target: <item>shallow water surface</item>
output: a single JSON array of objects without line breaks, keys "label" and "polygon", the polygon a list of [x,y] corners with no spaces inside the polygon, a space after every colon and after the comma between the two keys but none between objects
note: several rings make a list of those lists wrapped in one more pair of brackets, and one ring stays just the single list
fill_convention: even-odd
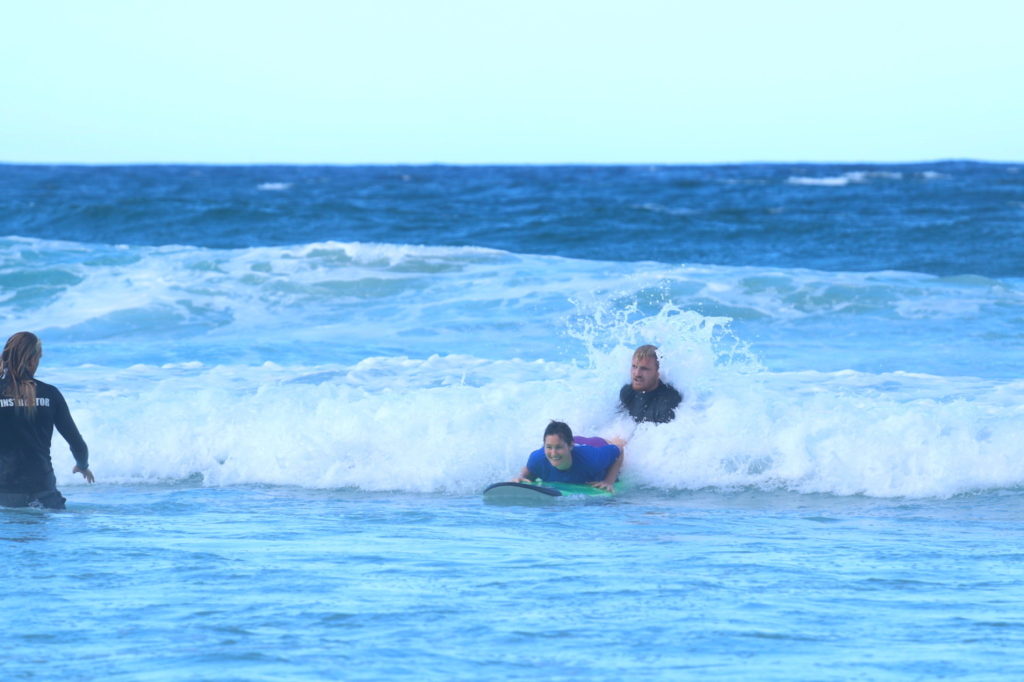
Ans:
[{"label": "shallow water surface", "polygon": [[981,679],[1024,672],[1018,653],[1024,642],[1022,540],[1023,493],[1008,492],[919,501],[737,491],[673,493],[634,488],[612,500],[571,502],[543,507],[487,506],[478,495],[390,494],[252,486],[214,489],[181,484],[165,486],[72,487],[69,512],[0,511],[8,647],[4,667],[8,679],[414,679],[898,679],[951,676]]}]

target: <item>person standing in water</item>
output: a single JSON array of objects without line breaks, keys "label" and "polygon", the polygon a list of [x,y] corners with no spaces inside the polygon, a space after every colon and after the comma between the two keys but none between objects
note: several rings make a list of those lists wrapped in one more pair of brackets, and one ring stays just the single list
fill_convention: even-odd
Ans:
[{"label": "person standing in water", "polygon": [[90,484],[95,480],[88,464],[88,448],[73,420],[64,397],[56,387],[38,380],[34,376],[42,356],[42,344],[37,336],[29,332],[18,332],[8,339],[0,358],[0,504],[7,506],[33,506],[64,510],[66,501],[57,488],[50,453],[54,426],[68,443],[76,462],[73,473],[81,473]]},{"label": "person standing in water", "polygon": [[624,385],[620,391],[620,403],[623,409],[630,414],[637,423],[647,422],[664,423],[672,421],[675,417],[675,409],[682,401],[682,396],[674,387],[661,381],[659,372],[660,366],[656,347],[652,345],[642,345],[634,351],[631,368],[631,383]]}]

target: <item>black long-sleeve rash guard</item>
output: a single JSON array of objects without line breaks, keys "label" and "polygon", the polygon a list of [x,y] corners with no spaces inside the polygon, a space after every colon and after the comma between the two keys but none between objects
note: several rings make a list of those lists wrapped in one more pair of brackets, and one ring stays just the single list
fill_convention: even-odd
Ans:
[{"label": "black long-sleeve rash guard", "polygon": [[645,422],[664,423],[672,421],[675,417],[675,409],[682,401],[682,395],[671,385],[660,382],[658,386],[653,390],[645,392],[633,389],[630,384],[624,385],[620,391],[620,401],[622,408],[630,414],[637,423]]},{"label": "black long-sleeve rash guard", "polygon": [[49,384],[36,380],[36,407],[32,415],[12,397],[0,396],[0,459],[6,460],[0,463],[0,487],[9,488],[35,487],[53,479],[50,450],[54,426],[68,443],[78,466],[83,469],[88,468],[88,448],[72,418],[65,399],[57,388]]}]

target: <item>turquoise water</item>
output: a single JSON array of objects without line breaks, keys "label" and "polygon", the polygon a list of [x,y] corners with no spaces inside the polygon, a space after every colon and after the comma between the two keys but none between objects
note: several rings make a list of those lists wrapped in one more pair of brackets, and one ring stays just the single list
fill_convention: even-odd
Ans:
[{"label": "turquoise water", "polygon": [[[0,510],[6,679],[703,679],[744,680],[1015,679],[1021,675],[1021,539],[1018,527],[1024,504],[1024,172],[1013,164],[936,163],[915,165],[493,168],[411,167],[0,167],[0,317],[5,335],[24,329],[39,333],[45,348],[38,377],[61,388],[90,450],[96,485],[84,486],[63,440],[54,439],[53,462],[69,511]],[[566,420],[576,433],[628,440],[621,494],[610,500],[571,500],[544,507],[484,505],[482,489],[519,471],[550,418]],[[615,409],[634,346],[660,345],[663,376],[686,395],[674,423],[636,426]]]},{"label": "turquoise water", "polygon": [[5,678],[11,679],[156,679],[771,679],[988,679],[1021,675],[1024,620],[1020,615],[1024,494],[1009,492],[917,501],[737,491],[628,491],[615,499],[539,508],[486,506],[476,495],[394,494],[256,486],[212,488],[191,484],[116,486],[73,488],[74,511],[63,514],[25,510],[3,513],[5,609],[9,622]]}]

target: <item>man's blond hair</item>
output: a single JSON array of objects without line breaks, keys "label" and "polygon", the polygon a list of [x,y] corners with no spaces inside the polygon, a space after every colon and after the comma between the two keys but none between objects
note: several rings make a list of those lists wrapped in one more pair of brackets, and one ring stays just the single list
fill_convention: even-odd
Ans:
[{"label": "man's blond hair", "polygon": [[634,351],[633,358],[636,359],[654,359],[657,368],[660,368],[660,361],[657,346],[646,344],[639,347]]}]

